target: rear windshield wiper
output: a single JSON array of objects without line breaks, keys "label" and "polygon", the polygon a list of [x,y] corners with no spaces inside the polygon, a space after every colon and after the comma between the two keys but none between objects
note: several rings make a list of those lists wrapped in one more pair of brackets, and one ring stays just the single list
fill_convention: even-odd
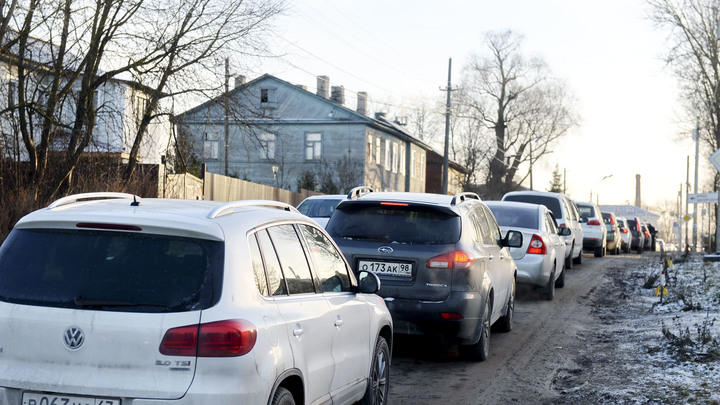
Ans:
[{"label": "rear windshield wiper", "polygon": [[389,240],[389,236],[387,235],[380,235],[362,234],[356,235],[349,234],[345,235],[342,235],[343,238],[355,240],[370,240],[385,241]]}]

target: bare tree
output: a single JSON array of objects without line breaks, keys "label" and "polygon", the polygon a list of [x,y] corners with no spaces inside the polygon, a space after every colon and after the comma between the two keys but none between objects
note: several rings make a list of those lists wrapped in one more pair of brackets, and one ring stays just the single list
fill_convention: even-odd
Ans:
[{"label": "bare tree", "polygon": [[490,56],[473,56],[465,69],[465,76],[462,84],[465,94],[463,101],[466,105],[468,118],[483,123],[493,141],[493,155],[490,159],[486,178],[488,198],[497,198],[516,187],[516,177],[521,164],[530,160],[530,147],[533,147],[533,159],[551,152],[550,147],[574,125],[576,118],[571,106],[571,97],[564,83],[552,77],[545,63],[540,58],[526,58],[520,52],[522,37],[508,30],[501,32],[486,33],[485,42],[490,52]]}]

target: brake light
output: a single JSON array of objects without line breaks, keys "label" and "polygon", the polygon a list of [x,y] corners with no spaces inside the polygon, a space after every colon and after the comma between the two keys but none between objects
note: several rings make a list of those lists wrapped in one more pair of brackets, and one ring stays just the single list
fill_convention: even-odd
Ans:
[{"label": "brake light", "polygon": [[628,233],[628,229],[626,228],[621,228],[621,233]]},{"label": "brake light", "polygon": [[449,269],[455,268],[456,269],[463,269],[470,268],[474,262],[474,257],[468,253],[461,251],[455,251],[433,257],[426,262],[426,267],[430,268]]},{"label": "brake light", "polygon": [[527,252],[529,254],[547,254],[547,250],[545,245],[541,237],[536,234],[534,234],[531,239]]},{"label": "brake light", "polygon": [[646,238],[650,238],[650,235],[648,231],[645,231],[644,234]]},{"label": "brake light", "polygon": [[442,312],[444,313],[440,313],[441,317],[446,320],[460,320],[462,319],[462,315],[455,313],[450,313]]},{"label": "brake light", "polygon": [[159,349],[161,354],[171,356],[223,357],[234,357],[246,354],[253,348],[257,337],[257,330],[253,324],[245,320],[227,320],[197,325],[191,325],[169,329],[163,338]]},{"label": "brake light", "polygon": [[380,205],[393,206],[401,206],[405,207],[409,205],[407,203],[403,203],[385,202],[381,202]]},{"label": "brake light", "polygon": [[601,225],[600,221],[598,220],[589,220],[587,223],[587,225],[597,226]]}]

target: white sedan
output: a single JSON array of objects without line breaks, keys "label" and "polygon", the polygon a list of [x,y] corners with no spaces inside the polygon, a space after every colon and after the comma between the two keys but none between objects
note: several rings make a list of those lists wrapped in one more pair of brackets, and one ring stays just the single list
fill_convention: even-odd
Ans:
[{"label": "white sedan", "polygon": [[565,251],[566,247],[562,237],[570,232],[569,228],[558,228],[553,212],[543,205],[505,201],[486,201],[487,206],[491,209],[503,233],[512,228],[523,233],[523,247],[509,249],[518,267],[517,282],[535,285],[540,288],[544,298],[551,301],[554,297],[555,287],[564,287],[565,269]]}]

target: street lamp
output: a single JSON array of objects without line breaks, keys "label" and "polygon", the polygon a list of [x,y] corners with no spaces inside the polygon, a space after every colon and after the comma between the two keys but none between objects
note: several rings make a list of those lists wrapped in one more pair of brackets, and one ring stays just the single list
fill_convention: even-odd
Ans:
[{"label": "street lamp", "polygon": [[272,169],[275,186],[275,188],[278,188],[278,183],[277,178],[278,168],[279,170],[278,166],[274,165],[273,164]]},{"label": "street lamp", "polygon": [[[608,174],[610,175],[605,175],[602,179],[595,183],[597,185],[601,183],[603,181],[609,178],[613,177],[613,174]],[[592,204],[593,194],[592,189],[591,187],[590,193],[590,197],[589,202],[591,202]],[[599,206],[599,194],[596,194],[596,202]]]}]

